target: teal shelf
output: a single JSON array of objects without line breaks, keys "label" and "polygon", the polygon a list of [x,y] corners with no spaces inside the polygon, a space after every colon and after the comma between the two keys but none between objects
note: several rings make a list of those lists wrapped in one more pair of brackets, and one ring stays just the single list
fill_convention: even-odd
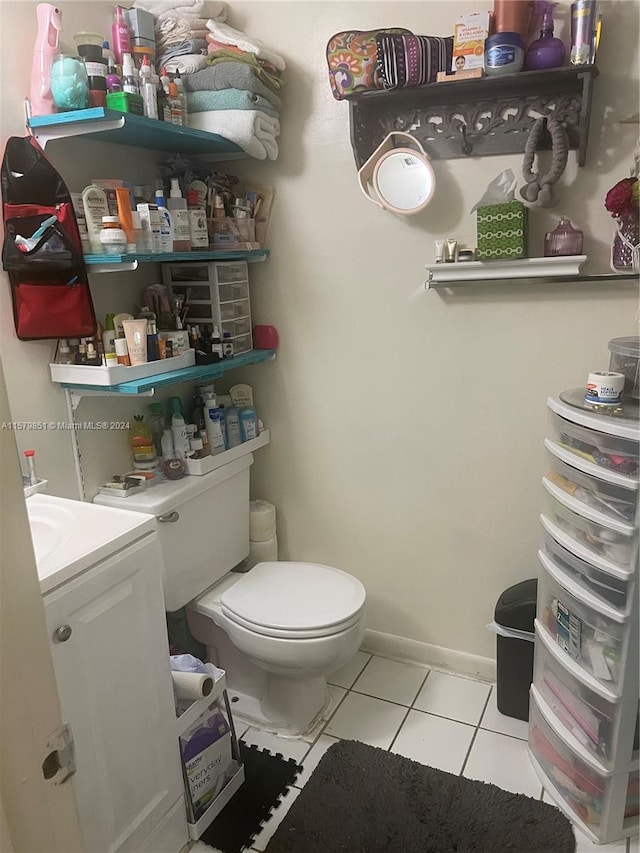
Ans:
[{"label": "teal shelf", "polygon": [[249,157],[238,145],[220,136],[196,129],[177,125],[136,115],[98,107],[88,109],[31,117],[27,124],[43,147],[51,140],[86,135],[93,139],[155,150],[170,152],[179,151],[185,154],[206,154],[218,159],[236,159]]},{"label": "teal shelf", "polygon": [[255,349],[249,352],[209,365],[198,365],[148,377],[140,380],[134,380],[111,386],[103,386],[68,383],[61,383],[61,387],[78,393],[81,397],[83,390],[95,394],[110,394],[137,395],[182,382],[218,378],[229,371],[240,367],[263,362],[275,356],[276,351],[272,349],[266,350]]},{"label": "teal shelf", "polygon": [[214,260],[225,261],[243,260],[248,263],[263,262],[269,255],[269,250],[265,249],[235,251],[231,250],[223,251],[218,250],[171,253],[142,253],[118,255],[100,254],[89,254],[84,256],[84,262],[90,272],[116,272],[120,269],[131,270],[137,268],[139,263],[158,262],[193,261],[198,262]]}]

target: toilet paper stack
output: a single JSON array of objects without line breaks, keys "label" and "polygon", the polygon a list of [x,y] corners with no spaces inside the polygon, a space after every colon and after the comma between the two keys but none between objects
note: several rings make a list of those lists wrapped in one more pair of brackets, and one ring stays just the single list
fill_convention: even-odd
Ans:
[{"label": "toilet paper stack", "polygon": [[251,568],[261,562],[278,561],[278,550],[276,530],[276,507],[265,500],[255,500],[250,502],[250,550],[247,562],[247,569]]}]

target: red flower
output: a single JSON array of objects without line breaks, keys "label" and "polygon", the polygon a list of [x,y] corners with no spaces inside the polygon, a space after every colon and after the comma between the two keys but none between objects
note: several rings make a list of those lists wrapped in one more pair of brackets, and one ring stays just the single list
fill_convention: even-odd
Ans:
[{"label": "red flower", "polygon": [[631,214],[638,209],[638,203],[634,195],[632,188],[638,179],[634,177],[623,179],[607,192],[605,200],[605,208],[611,213],[613,217],[619,217]]}]

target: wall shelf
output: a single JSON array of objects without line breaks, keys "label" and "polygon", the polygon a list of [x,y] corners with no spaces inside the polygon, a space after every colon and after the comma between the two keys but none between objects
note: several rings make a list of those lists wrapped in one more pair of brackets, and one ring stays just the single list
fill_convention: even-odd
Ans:
[{"label": "wall shelf", "polygon": [[599,73],[595,64],[505,75],[430,84],[412,88],[370,91],[349,96],[351,140],[358,169],[389,133],[400,131],[411,133],[421,144],[431,159],[450,159],[471,156],[499,155],[522,152],[535,117],[549,113],[561,119],[566,129],[570,148],[578,151],[578,165],[583,166],[586,160],[593,82]]},{"label": "wall shelf", "polygon": [[614,273],[607,274],[579,275],[536,276],[508,278],[502,277],[479,279],[464,279],[441,281],[425,280],[424,284],[425,290],[444,290],[461,286],[478,287],[485,285],[504,285],[511,288],[520,285],[567,283],[583,283],[632,282],[638,285],[638,277],[632,274]]},{"label": "wall shelf", "polygon": [[268,258],[270,253],[268,249],[255,249],[253,250],[225,251],[215,250],[172,253],[148,253],[117,255],[97,254],[89,254],[84,256],[84,261],[89,273],[118,273],[136,270],[140,263],[149,263],[187,261],[201,262],[206,261],[235,261],[242,260],[248,263],[262,262]]},{"label": "wall shelf", "polygon": [[245,159],[250,157],[236,144],[218,135],[192,128],[180,126],[128,113],[124,113],[99,107],[28,118],[28,126],[43,148],[52,140],[77,136],[86,136],[91,139],[167,152],[179,151],[185,154],[203,154],[215,160]]}]

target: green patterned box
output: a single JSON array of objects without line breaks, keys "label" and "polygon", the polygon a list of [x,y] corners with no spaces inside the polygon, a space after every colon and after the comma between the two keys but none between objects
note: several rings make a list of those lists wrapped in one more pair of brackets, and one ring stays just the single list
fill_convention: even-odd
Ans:
[{"label": "green patterned box", "polygon": [[520,201],[515,200],[508,202],[480,207],[476,212],[477,220],[477,260],[481,261],[522,259],[528,257],[527,245],[528,241],[528,208]]}]

